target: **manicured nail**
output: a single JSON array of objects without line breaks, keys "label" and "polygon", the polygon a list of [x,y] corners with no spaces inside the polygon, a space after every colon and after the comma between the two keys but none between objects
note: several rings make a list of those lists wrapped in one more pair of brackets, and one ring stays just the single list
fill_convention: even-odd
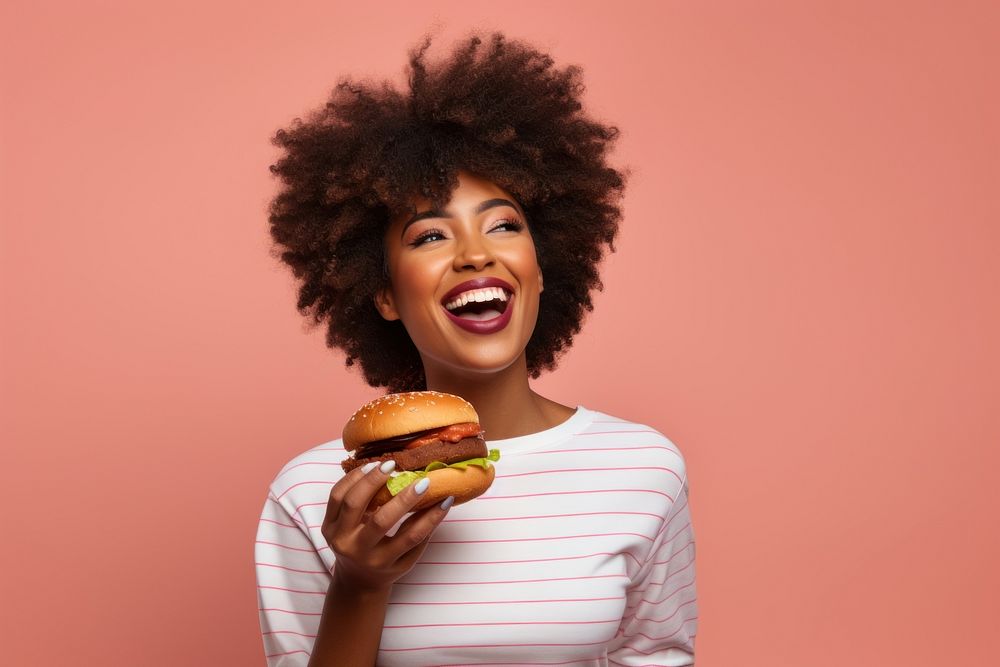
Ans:
[{"label": "manicured nail", "polygon": [[426,476],[420,480],[414,485],[414,490],[416,494],[423,494],[427,489],[429,485],[429,480]]},{"label": "manicured nail", "polygon": [[380,467],[380,471],[385,474],[389,473],[394,470],[396,463],[395,461],[390,459],[382,463]]},{"label": "manicured nail", "polygon": [[441,509],[446,510],[450,508],[454,502],[455,499],[454,496],[448,496],[440,505]]},{"label": "manicured nail", "polygon": [[362,471],[365,475],[370,472],[378,465],[378,461],[373,461],[366,464],[362,467]]}]

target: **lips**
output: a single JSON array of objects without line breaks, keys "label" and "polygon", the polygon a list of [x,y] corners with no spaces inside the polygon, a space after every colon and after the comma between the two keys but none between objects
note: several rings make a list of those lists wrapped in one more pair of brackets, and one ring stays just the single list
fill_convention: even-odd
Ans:
[{"label": "lips", "polygon": [[462,318],[455,315],[442,306],[443,309],[449,319],[455,324],[461,328],[472,333],[481,334],[492,334],[505,328],[511,320],[515,295],[511,294],[506,308],[502,314],[490,320],[479,321]]},{"label": "lips", "polygon": [[[457,326],[472,333],[481,334],[492,334],[505,328],[509,323],[512,317],[515,294],[513,287],[504,280],[494,277],[483,277],[459,283],[441,298],[441,305],[447,317]],[[481,321],[462,318],[457,316],[444,306],[460,294],[467,291],[490,287],[498,287],[505,290],[509,296],[506,308],[502,314],[490,320]]]},{"label": "lips", "polygon": [[481,289],[491,287],[499,287],[506,290],[511,295],[515,294],[512,286],[504,280],[494,277],[482,277],[458,284],[442,297],[441,302],[442,306],[447,303],[463,292],[477,289]]}]

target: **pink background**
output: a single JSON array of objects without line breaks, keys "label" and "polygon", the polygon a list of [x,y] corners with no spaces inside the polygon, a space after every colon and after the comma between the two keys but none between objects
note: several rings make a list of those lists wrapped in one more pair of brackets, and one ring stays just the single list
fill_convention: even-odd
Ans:
[{"label": "pink background", "polygon": [[301,325],[291,274],[269,257],[265,207],[273,191],[271,133],[325,100],[340,74],[400,79],[406,51],[433,24],[440,26],[439,55],[470,26],[498,27],[584,68],[589,110],[623,129],[615,164],[633,166],[619,251],[603,269],[606,289],[560,370],[533,385],[546,396],[655,425],[681,447],[688,460],[698,552],[699,666],[991,665],[999,652],[998,419],[1000,105],[998,12],[991,2],[809,2],[651,3],[607,2],[375,3],[301,2],[288,5],[229,3],[5,3],[0,16],[2,75],[0,292],[2,315],[2,659],[5,664],[263,665],[251,547],[269,481],[292,455],[336,437],[353,408],[377,394]]}]

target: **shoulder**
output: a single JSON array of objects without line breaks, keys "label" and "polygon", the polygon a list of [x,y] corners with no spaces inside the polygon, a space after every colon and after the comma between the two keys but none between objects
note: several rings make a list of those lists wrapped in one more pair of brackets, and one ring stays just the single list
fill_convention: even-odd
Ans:
[{"label": "shoulder", "polygon": [[590,410],[592,418],[585,427],[579,431],[565,447],[590,465],[597,465],[599,455],[603,464],[616,467],[631,480],[659,490],[672,503],[686,492],[688,483],[686,462],[680,447],[660,430],[650,424],[616,416],[602,411]]},{"label": "shoulder", "polygon": [[684,456],[679,446],[670,438],[657,428],[649,424],[628,419],[597,410],[589,410],[592,417],[585,428],[574,436],[577,442],[586,442],[601,443],[601,446],[620,451],[631,460],[671,462],[675,470],[682,473],[686,471]]},{"label": "shoulder", "polygon": [[329,495],[329,489],[345,474],[340,464],[347,456],[341,437],[337,439],[322,443],[300,453],[287,462],[277,473],[270,484],[270,493],[276,501],[290,508],[325,498]]}]

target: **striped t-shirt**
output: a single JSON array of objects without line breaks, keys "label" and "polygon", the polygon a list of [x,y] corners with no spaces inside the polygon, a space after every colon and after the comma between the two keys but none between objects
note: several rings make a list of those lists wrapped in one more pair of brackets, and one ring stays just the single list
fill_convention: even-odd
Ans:
[{"label": "striped t-shirt", "polygon": [[[684,458],[676,445],[657,430],[580,406],[568,420],[542,432],[501,440],[486,441],[501,452],[493,485],[479,498],[453,507],[435,531],[416,566],[394,584],[386,612],[377,663],[384,666],[443,665],[692,665],[697,624],[694,536],[690,518]],[[344,475],[340,463],[347,455],[339,439],[311,448],[288,463],[271,483],[259,525],[255,547],[260,624],[269,667],[306,666],[314,643],[335,559],[321,532],[331,486]]]}]

